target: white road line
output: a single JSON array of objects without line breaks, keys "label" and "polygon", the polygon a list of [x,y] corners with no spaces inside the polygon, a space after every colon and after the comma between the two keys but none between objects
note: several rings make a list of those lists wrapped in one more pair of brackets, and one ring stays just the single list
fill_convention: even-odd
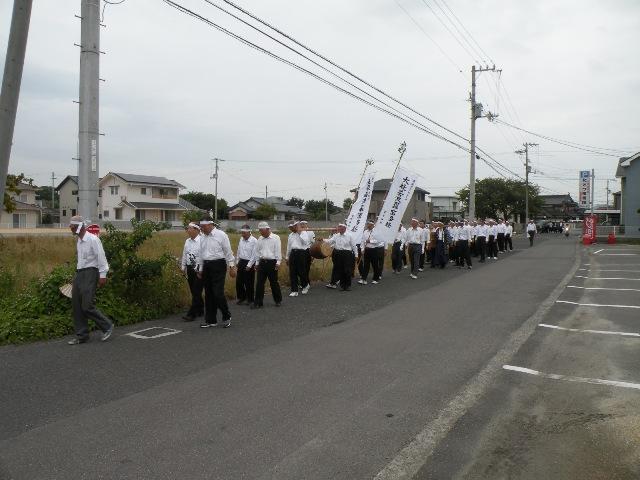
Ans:
[{"label": "white road line", "polygon": [[[163,327],[152,327],[125,334],[125,335],[138,339],[154,339],[176,334],[181,333],[181,331],[175,329]],[[152,330],[164,330],[164,332],[154,335],[147,336],[145,335],[139,335],[140,333],[145,332]]]},{"label": "white road line", "polygon": [[[601,266],[632,266],[637,267],[635,266],[640,266],[640,263],[633,264],[627,263],[600,263]],[[586,265],[592,265],[590,264],[583,264]]]},{"label": "white road line", "polygon": [[508,365],[504,365],[503,369],[551,379],[558,380],[562,380],[572,382],[585,383],[611,386],[634,389],[640,389],[640,384],[620,381],[582,377],[563,375],[550,373],[546,373],[522,367]]},{"label": "white road line", "polygon": [[519,329],[512,334],[509,339],[489,362],[483,367],[481,371],[465,384],[453,398],[448,399],[443,409],[437,414],[436,418],[426,424],[418,434],[375,476],[373,480],[408,480],[414,477],[427,462],[440,442],[444,439],[456,423],[494,385],[503,365],[508,362],[527,340],[535,330],[539,322],[544,318],[577,270],[580,264],[580,258],[576,255],[574,263],[567,274],[541,304],[537,311],[522,324]]},{"label": "white road line", "polygon": [[594,267],[593,271],[602,272],[622,272],[639,273],[640,271],[640,270],[633,270],[613,269],[602,269],[595,267]]},{"label": "white road line", "polygon": [[589,333],[611,335],[627,336],[636,337],[640,337],[640,333],[626,332],[602,331],[598,330],[582,329],[566,328],[554,325],[543,324],[539,324],[540,327],[555,329],[564,331],[584,333]]},{"label": "white road line", "polygon": [[640,281],[640,279],[636,278],[616,277],[606,277],[608,278],[602,277],[594,277],[586,276],[576,275],[577,278],[583,278],[593,280],[623,280]]},{"label": "white road line", "polygon": [[599,250],[598,250],[593,253],[596,254],[597,254],[605,250],[604,248]]},{"label": "white road line", "polygon": [[556,303],[560,303],[571,304],[580,306],[601,307],[623,308],[640,309],[640,306],[628,305],[617,305],[603,304],[581,303],[569,301],[560,300],[556,300]]},{"label": "white road line", "polygon": [[589,290],[598,290],[619,291],[629,291],[640,292],[640,289],[625,288],[621,288],[599,287],[594,287],[572,286],[568,286],[565,288],[573,288]]},{"label": "white road line", "polygon": [[614,253],[610,254],[601,254],[601,256],[636,256],[639,254],[633,253],[619,253],[615,254]]},{"label": "white road line", "polygon": [[592,265],[590,263],[585,263],[584,265],[588,266]]}]

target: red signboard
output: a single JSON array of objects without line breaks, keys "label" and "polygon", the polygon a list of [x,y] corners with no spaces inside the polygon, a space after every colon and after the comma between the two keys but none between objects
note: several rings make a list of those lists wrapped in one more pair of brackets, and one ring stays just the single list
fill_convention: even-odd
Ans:
[{"label": "red signboard", "polygon": [[583,237],[589,238],[592,242],[596,242],[596,223],[597,215],[585,215],[583,222]]},{"label": "red signboard", "polygon": [[99,236],[100,232],[100,226],[97,224],[92,224],[88,226],[87,229],[88,232],[93,234]]}]

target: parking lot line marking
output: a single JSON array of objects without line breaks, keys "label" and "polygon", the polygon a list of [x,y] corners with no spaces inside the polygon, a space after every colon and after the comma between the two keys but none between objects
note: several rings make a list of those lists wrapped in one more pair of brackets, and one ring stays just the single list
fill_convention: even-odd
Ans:
[{"label": "parking lot line marking", "polygon": [[605,250],[603,249],[601,249],[596,251],[595,250],[594,254],[597,254]]},{"label": "parking lot line marking", "polygon": [[560,300],[556,300],[556,303],[563,303],[576,305],[580,306],[603,307],[621,308],[625,308],[640,309],[640,306],[628,305],[619,305],[601,304],[581,303],[569,301]]},{"label": "parking lot line marking", "polygon": [[626,332],[603,331],[597,330],[585,329],[581,329],[567,328],[554,325],[544,324],[539,324],[540,327],[555,329],[564,331],[584,333],[589,333],[611,335],[627,336],[636,337],[640,337],[640,333]]},{"label": "parking lot line marking", "polygon": [[582,278],[593,280],[623,280],[640,281],[640,279],[636,278],[616,277],[594,277],[577,275],[575,277]]},{"label": "parking lot line marking", "polygon": [[[162,337],[176,334],[181,333],[181,330],[171,329],[173,328],[159,327],[152,327],[125,334],[125,335],[138,339],[154,339]],[[157,330],[155,329],[165,330],[165,332],[150,336],[140,335],[138,334],[151,330]]]},{"label": "parking lot line marking", "polygon": [[640,384],[636,383],[602,379],[572,376],[542,372],[535,370],[522,367],[507,365],[503,365],[503,369],[527,374],[555,380],[561,380],[571,382],[585,383],[592,384],[612,386],[640,390]]},{"label": "parking lot line marking", "polygon": [[572,286],[567,286],[567,288],[573,288],[589,290],[598,290],[619,291],[631,291],[640,292],[640,289],[626,288],[622,288],[600,287],[594,287]]}]

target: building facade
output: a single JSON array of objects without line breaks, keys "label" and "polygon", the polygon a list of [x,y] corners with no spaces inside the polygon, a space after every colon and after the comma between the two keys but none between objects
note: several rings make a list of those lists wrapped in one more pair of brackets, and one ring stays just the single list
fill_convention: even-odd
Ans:
[{"label": "building facade", "polygon": [[624,157],[619,160],[616,173],[616,177],[620,178],[621,182],[620,201],[620,223],[625,226],[625,234],[632,236],[640,236],[640,152],[628,157]]},{"label": "building facade", "polygon": [[[431,204],[428,197],[429,192],[421,188],[416,186],[412,197],[403,216],[402,220],[403,224],[407,224],[414,217],[420,220],[430,221],[432,217]],[[374,183],[368,215],[368,218],[373,220],[379,215],[385,200],[386,196],[391,184],[391,179],[380,179]],[[356,190],[351,191],[356,193]]]},{"label": "building facade", "polygon": [[2,204],[2,210],[0,210],[0,228],[36,228],[41,222],[42,210],[36,201],[36,191],[38,187],[23,182],[18,185],[19,194],[11,193],[11,197],[15,204],[15,209],[11,212],[7,212]]},{"label": "building facade", "polygon": [[295,206],[286,205],[286,200],[282,197],[269,197],[265,199],[264,197],[251,197],[245,201],[237,203],[229,208],[228,220],[240,221],[252,219],[254,212],[264,204],[269,204],[275,208],[276,214],[269,220],[280,220],[303,219],[308,218],[308,213],[304,210]]},{"label": "building facade", "polygon": [[431,196],[431,201],[434,219],[459,219],[464,217],[464,208],[458,196]]}]

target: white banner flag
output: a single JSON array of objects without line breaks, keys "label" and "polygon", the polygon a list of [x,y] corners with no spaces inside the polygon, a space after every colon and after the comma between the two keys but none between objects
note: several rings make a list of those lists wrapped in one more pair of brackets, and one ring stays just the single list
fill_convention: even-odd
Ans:
[{"label": "white banner flag", "polygon": [[394,177],[373,231],[374,237],[386,243],[393,243],[397,233],[401,221],[405,211],[413,195],[415,189],[417,177],[414,173],[408,171],[402,168],[398,168]]},{"label": "white banner flag", "polygon": [[348,231],[358,240],[362,237],[367,219],[372,195],[375,177],[375,173],[369,173],[364,176],[361,182],[356,199],[352,205],[349,215],[346,222]]}]

